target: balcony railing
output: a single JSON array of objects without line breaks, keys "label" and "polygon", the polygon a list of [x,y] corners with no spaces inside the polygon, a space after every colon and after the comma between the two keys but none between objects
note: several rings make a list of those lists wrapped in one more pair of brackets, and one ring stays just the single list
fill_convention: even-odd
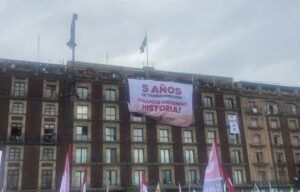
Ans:
[{"label": "balcony railing", "polygon": [[262,115],[262,109],[261,108],[253,107],[248,107],[244,108],[244,110],[247,115]]}]

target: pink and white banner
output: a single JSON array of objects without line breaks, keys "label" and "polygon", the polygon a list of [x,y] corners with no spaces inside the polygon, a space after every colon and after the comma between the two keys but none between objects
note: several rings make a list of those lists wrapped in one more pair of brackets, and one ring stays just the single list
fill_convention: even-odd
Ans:
[{"label": "pink and white banner", "polygon": [[192,104],[193,88],[191,84],[186,84],[171,82],[158,81],[148,80],[128,79],[129,85],[130,102],[128,106],[130,112],[135,112],[151,117],[158,120],[162,123],[173,125],[181,127],[188,127],[192,122],[193,108]]}]

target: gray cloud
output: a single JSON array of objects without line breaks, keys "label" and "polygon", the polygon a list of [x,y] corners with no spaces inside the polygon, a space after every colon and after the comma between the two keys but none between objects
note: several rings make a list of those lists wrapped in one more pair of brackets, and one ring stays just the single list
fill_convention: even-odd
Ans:
[{"label": "gray cloud", "polygon": [[231,76],[238,79],[273,82],[288,84],[299,84],[297,71],[299,71],[300,57],[300,1],[295,0],[285,1],[277,0],[273,1],[247,0],[208,1],[194,0],[183,1],[179,0],[113,0],[91,0],[87,1],[77,0],[68,1],[54,0],[25,0],[2,0],[0,4],[0,58],[6,58],[28,60],[37,60],[37,37],[40,33],[40,61],[47,62],[60,62],[68,60],[71,54],[66,44],[69,38],[70,23],[73,12],[79,13],[76,35],[77,43],[77,60],[89,62],[105,63],[105,56],[108,51],[110,64],[137,67],[142,67],[142,63],[145,59],[145,54],[139,54],[138,48],[143,39],[146,28],[149,36],[149,61],[154,64],[156,69],[226,76]]}]

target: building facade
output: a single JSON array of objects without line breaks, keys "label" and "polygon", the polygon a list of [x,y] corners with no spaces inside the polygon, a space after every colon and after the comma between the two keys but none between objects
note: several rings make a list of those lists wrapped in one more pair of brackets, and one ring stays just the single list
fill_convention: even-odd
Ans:
[{"label": "building facade", "polygon": [[[233,82],[232,78],[154,70],[154,68],[134,68],[77,62],[72,70],[72,65],[52,64],[0,59],[0,148],[3,152],[2,165],[0,172],[0,187],[3,186],[4,191],[57,191],[60,185],[68,144],[71,144],[72,152],[71,181],[72,191],[79,191],[84,171],[87,170],[88,176],[87,181],[88,191],[104,191],[108,185],[111,191],[129,191],[139,186],[142,172],[144,173],[149,187],[149,191],[153,191],[158,182],[164,191],[177,191],[179,182],[184,191],[202,188],[204,176],[212,141],[216,139],[219,145],[221,161],[231,178],[237,191],[252,189],[255,181],[259,186],[267,188],[269,183],[282,188],[296,185],[300,175],[300,158],[299,100],[298,88],[245,82]],[[189,128],[183,128],[162,124],[150,118],[137,114],[129,113],[127,105],[129,99],[128,78],[179,82],[193,84],[193,123]],[[238,115],[240,134],[230,134],[227,115]],[[76,88],[77,98],[72,94]]]}]

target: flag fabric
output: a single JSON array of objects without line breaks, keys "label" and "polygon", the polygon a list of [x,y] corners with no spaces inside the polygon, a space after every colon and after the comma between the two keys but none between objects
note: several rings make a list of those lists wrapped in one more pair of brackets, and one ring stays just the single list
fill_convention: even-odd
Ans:
[{"label": "flag fabric", "polygon": [[207,167],[205,171],[204,183],[203,188],[203,192],[208,192],[212,191],[217,192],[224,192],[223,184],[223,180],[222,169],[220,165],[216,147],[215,140],[212,145],[212,148],[210,154],[209,161]]},{"label": "flag fabric", "polygon": [[70,163],[71,165],[70,159],[71,151],[71,147],[69,144],[67,153],[66,157],[64,170],[62,178],[62,180],[60,188],[60,192],[69,192],[70,190]]},{"label": "flag fabric", "polygon": [[179,192],[183,192],[182,191],[181,187],[180,182],[178,188],[179,188]]},{"label": "flag fabric", "polygon": [[107,185],[107,187],[106,192],[109,192],[109,185]]},{"label": "flag fabric", "polygon": [[81,187],[81,192],[86,192],[87,184],[87,170],[85,167],[84,175]]},{"label": "flag fabric", "polygon": [[226,187],[227,187],[229,192],[235,192],[233,185],[230,178],[227,173],[227,172],[224,168],[223,166],[222,168],[223,176],[225,181]]},{"label": "flag fabric", "polygon": [[143,53],[145,50],[146,45],[147,47],[147,37],[146,34],[141,45],[139,48],[140,49],[140,53]]},{"label": "flag fabric", "polygon": [[260,192],[260,191],[257,185],[256,184],[255,182],[254,187],[254,192]]},{"label": "flag fabric", "polygon": [[156,191],[154,192],[160,192],[160,188],[159,181],[156,188]]},{"label": "flag fabric", "polygon": [[140,188],[140,192],[148,192],[146,184],[145,175],[144,171],[140,174],[142,174],[142,180]]}]

